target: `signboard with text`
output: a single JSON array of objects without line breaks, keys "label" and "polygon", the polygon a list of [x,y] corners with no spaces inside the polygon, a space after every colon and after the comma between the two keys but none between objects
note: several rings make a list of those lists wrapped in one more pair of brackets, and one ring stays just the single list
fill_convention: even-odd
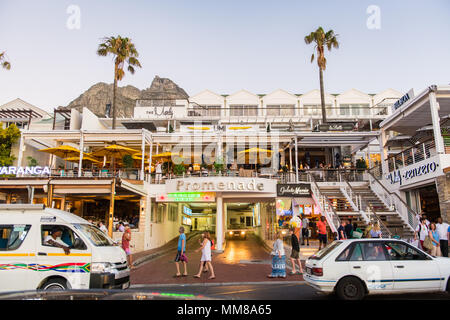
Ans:
[{"label": "signboard with text", "polygon": [[310,197],[311,195],[311,185],[309,184],[277,184],[277,197]]}]

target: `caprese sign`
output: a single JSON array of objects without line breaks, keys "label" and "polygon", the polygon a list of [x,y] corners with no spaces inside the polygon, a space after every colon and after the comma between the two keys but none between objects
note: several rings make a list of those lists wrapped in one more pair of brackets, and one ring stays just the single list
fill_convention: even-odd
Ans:
[{"label": "caprese sign", "polygon": [[423,176],[427,178],[432,174],[436,172],[439,166],[435,161],[425,163],[406,170],[397,170],[388,174],[385,178],[392,184],[400,183],[400,186],[405,184],[411,180],[415,178]]}]

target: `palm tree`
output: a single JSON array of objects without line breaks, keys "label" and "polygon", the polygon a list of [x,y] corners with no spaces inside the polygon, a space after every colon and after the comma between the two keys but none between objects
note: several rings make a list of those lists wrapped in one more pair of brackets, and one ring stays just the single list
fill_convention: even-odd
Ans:
[{"label": "palm tree", "polygon": [[[321,26],[314,32],[312,32],[304,38],[306,44],[315,43],[315,50],[317,50],[317,63],[319,67],[320,77],[321,108],[322,110],[322,122],[325,123],[327,122],[326,115],[325,102],[324,93],[323,76],[323,72],[326,68],[326,59],[324,53],[324,46],[331,52],[332,47],[339,48],[339,44],[337,40],[337,35],[335,35],[333,30],[329,30],[326,34]],[[311,63],[313,62],[315,57],[314,52],[311,57]]]},{"label": "palm tree", "polygon": [[5,69],[10,70],[11,66],[10,62],[9,62],[5,60],[6,58],[6,52],[1,52],[0,55],[0,65]]},{"label": "palm tree", "polygon": [[132,41],[128,37],[123,38],[119,35],[116,37],[109,37],[103,38],[104,43],[100,43],[96,53],[100,56],[106,56],[111,53],[114,57],[114,76],[113,99],[112,109],[113,113],[113,118],[112,129],[115,129],[116,125],[116,100],[117,82],[123,79],[125,75],[124,66],[126,62],[128,66],[127,69],[133,75],[135,71],[135,67],[141,68],[141,64],[137,58],[139,55]]}]

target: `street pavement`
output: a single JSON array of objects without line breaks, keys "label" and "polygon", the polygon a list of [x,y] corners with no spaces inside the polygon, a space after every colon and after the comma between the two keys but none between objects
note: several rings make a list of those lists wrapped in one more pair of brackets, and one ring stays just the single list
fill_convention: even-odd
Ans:
[{"label": "street pavement", "polygon": [[[187,241],[188,271],[188,277],[174,277],[176,270],[174,260],[177,250],[141,264],[131,271],[131,290],[147,292],[159,292],[181,294],[192,294],[212,298],[216,298],[229,300],[236,299],[263,300],[336,300],[336,295],[326,295],[317,291],[306,284],[301,275],[289,275],[291,268],[290,261],[287,262],[287,277],[271,279],[266,276],[271,273],[270,255],[261,245],[255,237],[251,236],[244,240],[228,240],[224,253],[213,254],[213,265],[216,275],[216,279],[208,280],[209,273],[202,274],[201,280],[193,277],[198,271],[201,252],[194,252],[201,246],[198,242],[199,236]],[[412,294],[380,295],[368,296],[366,300],[450,300],[450,295],[445,293],[435,293],[431,294]],[[317,244],[312,242],[310,247],[301,247],[302,260],[317,251]],[[288,258],[290,253],[288,249],[286,253]]]},{"label": "street pavement", "polygon": [[[176,267],[174,261],[176,250],[140,265],[131,271],[131,284],[194,284],[217,283],[227,283],[289,281],[303,281],[302,275],[289,275],[284,279],[280,278],[272,279],[267,278],[267,275],[271,273],[270,255],[260,244],[254,236],[250,236],[245,240],[228,240],[224,253],[214,253],[212,259],[214,269],[216,278],[212,280],[208,279],[210,273],[203,273],[201,279],[197,279],[192,277],[198,272],[201,252],[195,252],[200,246],[197,236],[189,241],[188,240],[186,253],[188,258],[188,276],[176,278]],[[290,272],[290,263],[287,271]]]}]

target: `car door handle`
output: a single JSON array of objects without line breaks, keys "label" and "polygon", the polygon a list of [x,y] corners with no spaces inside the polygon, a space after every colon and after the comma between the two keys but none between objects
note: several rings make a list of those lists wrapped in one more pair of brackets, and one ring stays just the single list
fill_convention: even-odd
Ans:
[{"label": "car door handle", "polygon": [[361,269],[361,266],[353,266],[354,269]]},{"label": "car door handle", "polygon": [[399,265],[395,266],[395,268],[404,268],[404,266],[402,265]]},{"label": "car door handle", "polygon": [[47,253],[43,252],[38,252],[38,255],[41,256],[47,256]]}]

